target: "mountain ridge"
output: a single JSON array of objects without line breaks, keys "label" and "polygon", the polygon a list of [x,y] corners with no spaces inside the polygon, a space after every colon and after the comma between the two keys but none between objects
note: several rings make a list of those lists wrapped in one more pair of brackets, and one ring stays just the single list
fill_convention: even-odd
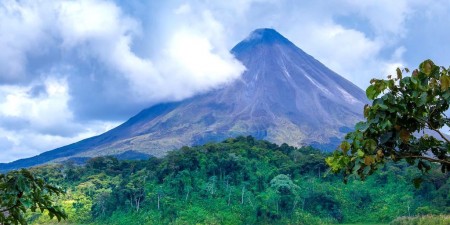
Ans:
[{"label": "mountain ridge", "polygon": [[306,53],[273,29],[264,28],[255,30],[244,40],[236,45],[230,52],[248,68],[236,81],[224,86],[179,102],[162,103],[143,110],[119,126],[102,134],[26,159],[22,159],[8,164],[0,164],[0,170],[31,166],[53,161],[62,161],[74,157],[91,157],[103,155],[115,155],[128,151],[135,151],[159,157],[169,151],[185,145],[198,145],[213,141],[220,141],[226,138],[244,135],[251,135],[259,139],[265,139],[279,144],[284,143],[295,146],[314,144],[325,146],[331,142],[337,142],[344,134],[343,130],[351,129],[356,122],[362,119],[362,109],[367,100],[363,91],[349,81],[343,78]]}]

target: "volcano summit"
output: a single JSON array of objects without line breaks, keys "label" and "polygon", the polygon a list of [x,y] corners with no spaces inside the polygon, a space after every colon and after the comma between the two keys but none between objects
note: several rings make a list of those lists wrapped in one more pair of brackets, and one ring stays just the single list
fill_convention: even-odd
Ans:
[{"label": "volcano summit", "polygon": [[257,29],[231,50],[232,54],[245,65],[246,70],[239,79],[212,91],[181,101],[156,105],[142,111],[121,125],[103,134],[26,159],[0,165],[0,170],[5,170],[36,165],[52,161],[59,161],[75,158],[108,155],[117,155],[129,152],[137,152],[159,157],[176,148],[186,145],[197,145],[212,141],[217,141],[240,135],[251,135],[259,139],[265,139],[279,144],[284,143],[295,146],[310,145],[320,146],[329,151],[356,122],[362,120],[363,105],[368,102],[364,92],[352,83],[343,78],[303,51],[273,29]]}]

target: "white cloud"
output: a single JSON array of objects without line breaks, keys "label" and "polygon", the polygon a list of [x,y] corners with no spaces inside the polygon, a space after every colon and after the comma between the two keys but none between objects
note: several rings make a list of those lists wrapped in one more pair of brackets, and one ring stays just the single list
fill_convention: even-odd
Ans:
[{"label": "white cloud", "polygon": [[[219,46],[223,41],[222,26],[207,10],[201,13],[201,24],[195,19],[187,19],[188,23],[179,23],[177,29],[187,25],[189,29],[185,29],[184,33],[192,36],[200,34],[205,44],[213,44],[206,49],[202,47],[201,51],[208,51],[201,55],[197,54],[197,51],[180,53],[192,55],[184,58],[184,60],[198,56],[209,57],[217,64],[222,66],[217,68],[211,67],[200,75],[192,73],[181,77],[178,73],[161,73],[166,70],[168,60],[177,60],[169,67],[185,67],[180,58],[175,56],[173,51],[167,55],[161,53],[152,58],[143,58],[133,52],[133,41],[136,37],[143,36],[141,26],[138,20],[124,14],[119,6],[112,2],[100,0],[80,0],[76,1],[62,1],[48,3],[44,1],[36,3],[32,1],[17,2],[13,1],[7,2],[2,9],[6,11],[1,16],[11,17],[14,22],[14,27],[21,27],[20,32],[8,27],[3,33],[13,33],[12,37],[0,39],[0,45],[11,46],[11,50],[0,53],[0,58],[11,58],[12,62],[5,74],[17,76],[26,73],[33,73],[32,68],[27,68],[26,58],[28,54],[48,45],[59,47],[56,52],[49,52],[49,54],[59,54],[72,56],[63,62],[76,67],[90,66],[91,61],[104,68],[102,74],[94,72],[89,78],[95,80],[116,76],[119,82],[128,81],[127,90],[122,91],[131,94],[129,101],[133,102],[138,98],[140,103],[147,103],[176,98],[180,96],[187,97],[184,93],[193,93],[204,90],[236,77],[242,72],[242,66],[231,57],[226,46]],[[213,83],[204,82],[198,85],[186,86],[192,88],[179,93],[180,89],[168,89],[167,85],[175,83],[189,83],[191,80],[189,75],[199,76]],[[190,45],[179,38],[180,34],[171,32],[164,34],[172,40],[170,44],[180,47],[178,41]],[[181,9],[185,8],[183,14],[196,15],[189,12],[189,5],[181,5]],[[166,62],[155,66],[153,60]],[[61,59],[57,58],[53,63],[59,65]],[[168,51],[174,47],[163,44]],[[32,36],[28,35],[28,30],[34,31]],[[45,42],[40,39],[49,39],[52,41]],[[20,40],[18,44],[12,45],[16,40]],[[27,38],[21,38],[22,32]],[[72,97],[77,98],[75,92]],[[88,65],[79,65],[80,62]],[[218,74],[222,77],[215,78]],[[39,21],[32,23],[27,21]],[[12,58],[14,54],[18,56]],[[75,63],[73,58],[77,58]],[[207,59],[203,58],[196,61]]]},{"label": "white cloud", "polygon": [[[77,1],[5,1],[0,6],[0,47],[5,50],[0,52],[0,85],[0,113],[1,135],[10,148],[3,153],[18,156],[14,153],[21,149],[22,156],[62,145],[104,131],[105,124],[112,124],[107,121],[97,124],[92,121],[104,120],[107,114],[121,113],[120,110],[130,113],[149,106],[153,103],[164,100],[182,99],[212,88],[236,78],[243,72],[244,68],[228,51],[227,46],[223,45],[223,26],[206,10],[201,15],[202,23],[192,20],[186,20],[191,24],[181,23],[177,27],[186,27],[190,29],[162,34],[168,37],[167,43],[161,44],[160,53],[153,58],[137,55],[134,51],[135,45],[134,40],[144,34],[139,20],[126,15],[118,5],[110,1],[96,0],[79,0]],[[188,7],[177,13],[192,15]],[[81,122],[78,118],[85,118]],[[39,139],[40,143],[33,141]]]},{"label": "white cloud", "polygon": [[[69,98],[67,84],[64,79],[57,80],[53,78],[46,78],[43,84],[45,88],[46,95],[41,97],[33,97],[28,94],[30,87],[0,87],[0,93],[5,96],[3,101],[0,104],[0,115],[4,118],[20,118],[24,123],[28,124],[27,129],[36,131],[40,133],[54,135],[69,136],[78,130],[82,130],[82,126],[73,123],[73,116],[67,106],[67,102]],[[12,125],[10,128],[15,129]]]},{"label": "white cloud", "polygon": [[104,1],[70,1],[61,3],[58,13],[58,27],[63,40],[62,44],[63,48],[71,50],[78,48],[82,49],[84,56],[90,59],[98,60],[111,70],[117,73],[115,74],[124,78],[130,83],[129,88],[136,98],[149,98],[154,97],[155,93],[148,86],[154,84],[154,76],[160,76],[149,59],[141,58],[134,54],[131,50],[132,41],[134,36],[141,34],[139,23],[135,20],[127,16],[123,15],[120,8],[113,3]]},{"label": "white cloud", "polygon": [[[224,36],[224,27],[213,15],[211,11],[201,9],[195,12],[191,10],[185,10],[180,15],[179,8],[170,16],[179,16],[178,23],[174,24],[177,28],[170,32],[162,53],[159,60],[155,60],[155,66],[162,75],[163,83],[170,88],[165,90],[172,91],[166,95],[171,95],[176,99],[181,99],[191,96],[196,93],[205,91],[231,81],[237,78],[244,72],[245,68],[229,51],[229,47],[226,43],[226,36]],[[188,5],[181,5],[180,8],[192,8]],[[159,92],[164,94],[164,88]]]},{"label": "white cloud", "polygon": [[186,3],[181,5],[173,11],[176,14],[186,14],[191,12],[191,6],[188,4]]},{"label": "white cloud", "polygon": [[392,1],[390,0],[364,1],[352,0],[343,0],[344,7],[348,7],[350,13],[358,14],[362,17],[368,20],[371,26],[372,30],[376,33],[378,37],[391,36],[402,36],[405,34],[406,30],[405,26],[406,18],[412,11],[411,7],[412,7],[415,1],[403,0]]},{"label": "white cloud", "polygon": [[3,99],[0,103],[0,141],[2,142],[0,154],[0,158],[2,162],[7,162],[18,158],[29,157],[44,151],[59,147],[97,134],[112,128],[118,123],[93,121],[85,124],[78,123],[74,120],[73,115],[67,105],[69,98],[67,82],[64,78],[56,79],[52,77],[43,78],[44,95],[34,96],[29,92],[35,84],[34,83],[24,87],[10,86],[0,86],[0,95]]},{"label": "white cloud", "polygon": [[[235,61],[225,48],[221,46],[213,50],[209,39],[219,37],[218,35],[212,36],[211,32],[216,34],[221,31],[221,25],[207,12],[203,13],[203,23],[199,23],[203,32],[200,36],[194,37],[195,27],[191,27],[183,32],[174,33],[167,47],[168,55],[161,53],[154,59],[138,57],[132,50],[133,38],[137,35],[142,35],[139,24],[136,20],[124,15],[116,5],[110,2],[98,1],[78,1],[74,2],[64,2],[60,8],[58,20],[64,48],[85,48],[84,52],[91,54],[104,64],[118,76],[125,78],[129,83],[128,91],[132,93],[131,101],[152,102],[170,99],[178,99],[188,97],[199,91],[203,91],[222,83],[238,77],[243,70],[239,62]],[[174,13],[190,14],[190,6],[185,4]],[[188,66],[189,63],[196,63],[195,66],[203,69],[194,70],[192,65]],[[158,61],[158,65],[154,65],[154,61]]]},{"label": "white cloud", "polygon": [[57,135],[44,134],[31,130],[14,131],[10,130],[6,130],[0,127],[0,149],[1,147],[0,156],[1,162],[8,162],[23,158],[31,157],[46,151],[53,149],[96,135],[112,128],[118,125],[117,123],[106,122],[90,122],[83,125],[88,128],[75,136],[69,137],[64,137]]},{"label": "white cloud", "polygon": [[94,41],[99,42],[103,40],[108,40],[115,41],[139,31],[137,21],[126,16],[121,13],[121,9],[111,2],[97,0],[93,1],[81,0],[79,1],[63,1],[56,6],[57,24],[63,39],[63,46],[67,48],[71,48],[89,41]]},{"label": "white cloud", "polygon": [[221,84],[229,82],[237,78],[246,68],[229,53],[215,54],[214,49],[210,41],[206,38],[200,35],[196,35],[185,31],[178,31],[169,42],[170,44],[167,50],[165,60],[159,62],[158,66],[160,66],[163,74],[173,74],[171,85],[173,89],[179,90],[177,98],[183,98],[191,95],[197,92],[207,90]]},{"label": "white cloud", "polygon": [[39,47],[38,43],[46,42],[47,36],[43,28],[45,23],[42,18],[39,11],[36,10],[36,4],[30,4],[25,6],[15,1],[8,0],[0,3],[0,73],[0,83],[24,82],[26,78],[27,54],[37,54],[41,53],[35,49]]}]

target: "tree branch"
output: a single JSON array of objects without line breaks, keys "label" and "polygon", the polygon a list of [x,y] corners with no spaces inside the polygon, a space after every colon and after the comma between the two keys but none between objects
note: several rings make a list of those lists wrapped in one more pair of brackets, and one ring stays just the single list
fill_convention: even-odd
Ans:
[{"label": "tree branch", "polygon": [[437,128],[436,130],[433,126],[432,127],[430,123],[427,123],[428,127],[432,130],[438,133],[441,137],[443,139],[448,143],[450,144],[450,142]]},{"label": "tree branch", "polygon": [[399,158],[413,158],[422,159],[432,162],[436,162],[444,164],[450,165],[450,161],[438,159],[428,157],[420,155],[406,155],[404,156],[399,156]]},{"label": "tree branch", "polygon": [[16,204],[8,208],[1,209],[0,212],[1,213],[8,212],[13,209],[19,206],[19,204]]}]

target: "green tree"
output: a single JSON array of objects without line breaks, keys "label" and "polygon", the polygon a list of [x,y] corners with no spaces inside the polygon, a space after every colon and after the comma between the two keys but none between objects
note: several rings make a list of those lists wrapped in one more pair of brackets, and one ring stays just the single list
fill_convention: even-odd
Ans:
[{"label": "green tree", "polygon": [[276,176],[270,181],[270,187],[277,195],[277,212],[281,211],[279,210],[286,211],[294,211],[296,206],[298,202],[298,194],[299,188],[291,179],[288,175],[282,174],[280,174]]},{"label": "green tree", "polygon": [[62,219],[67,219],[67,215],[60,206],[55,206],[52,201],[52,195],[59,195],[64,193],[61,188],[48,184],[42,179],[36,177],[27,170],[23,169],[19,171],[12,171],[6,174],[0,174],[0,224],[27,224],[24,214],[29,209],[33,212],[39,210],[42,212],[47,211],[49,216],[52,218],[56,216],[59,222]]},{"label": "green tree", "polygon": [[408,69],[401,70],[397,69],[395,78],[391,76],[386,79],[372,79],[366,91],[367,97],[373,101],[371,106],[367,105],[364,108],[365,121],[357,123],[353,132],[348,133],[338,149],[325,160],[334,172],[342,172],[346,176],[355,173],[363,179],[368,175],[372,174],[376,169],[388,159],[395,161],[404,159],[410,164],[416,164],[421,171],[428,171],[431,167],[430,163],[436,163],[440,164],[442,172],[450,171],[450,141],[440,130],[445,126],[450,126],[450,120],[445,113],[449,109],[450,99],[450,78],[449,69],[437,66],[429,59],[420,64],[419,68],[413,71],[411,76],[403,77],[405,73],[409,73]]},{"label": "green tree", "polygon": [[147,179],[148,175],[146,170],[143,169],[130,176],[130,180],[128,182],[125,186],[126,194],[128,198],[131,207],[135,209],[138,213],[142,203],[145,199],[146,194],[145,193],[145,186]]}]

